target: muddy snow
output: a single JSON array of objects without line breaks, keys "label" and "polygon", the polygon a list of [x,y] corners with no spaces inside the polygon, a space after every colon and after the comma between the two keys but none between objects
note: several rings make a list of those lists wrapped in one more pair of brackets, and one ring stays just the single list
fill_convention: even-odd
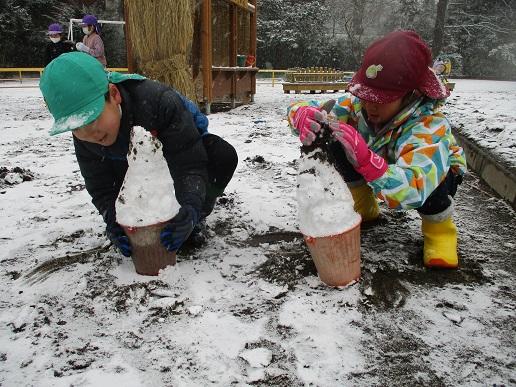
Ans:
[{"label": "muddy snow", "polygon": [[[284,118],[287,105],[294,99],[310,98],[327,99],[328,95],[284,95],[279,85],[258,84],[255,104],[210,116],[210,129],[236,146],[240,160],[233,180],[208,221],[210,240],[208,246],[178,253],[178,264],[163,271],[157,278],[136,275],[131,260],[120,255],[104,240],[102,219],[90,202],[74,156],[70,133],[50,138],[47,133],[52,122],[37,89],[0,89],[0,226],[0,385],[75,386],[121,385],[125,386],[272,385],[282,386],[403,385],[516,385],[515,298],[514,292],[516,233],[515,213],[471,173],[458,190],[455,217],[459,230],[460,269],[455,271],[431,271],[422,267],[421,221],[415,211],[395,212],[383,208],[380,221],[362,230],[362,280],[344,289],[327,288],[320,282],[298,229],[296,197],[298,140],[291,135]],[[516,97],[515,83],[468,81],[459,81],[447,108],[454,123],[487,141],[492,138],[504,155],[514,158],[515,113],[496,107]],[[477,133],[480,118],[503,125],[503,130]],[[465,92],[473,84],[478,90]]]}]

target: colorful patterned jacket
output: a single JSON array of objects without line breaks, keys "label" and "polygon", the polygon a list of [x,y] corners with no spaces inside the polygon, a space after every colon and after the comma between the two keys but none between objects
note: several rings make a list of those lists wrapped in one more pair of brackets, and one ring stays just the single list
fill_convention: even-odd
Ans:
[{"label": "colorful patterned jacket", "polygon": [[[463,149],[457,145],[448,121],[439,109],[443,102],[421,97],[410,104],[400,112],[377,133],[369,127],[363,115],[360,100],[352,95],[346,94],[339,98],[332,112],[333,119],[349,124],[357,128],[372,150],[381,156],[388,162],[389,166],[385,174],[376,180],[369,183],[377,197],[385,201],[391,209],[412,209],[421,207],[428,197],[445,178],[449,170],[462,176],[467,170]],[[293,130],[292,123],[295,112],[301,106],[320,106],[321,101],[296,102],[288,108],[288,120]]]}]

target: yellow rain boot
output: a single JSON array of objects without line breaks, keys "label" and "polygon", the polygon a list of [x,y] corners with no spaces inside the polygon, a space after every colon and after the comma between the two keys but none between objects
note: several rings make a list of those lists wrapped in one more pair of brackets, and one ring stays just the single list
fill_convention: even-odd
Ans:
[{"label": "yellow rain boot", "polygon": [[433,222],[422,217],[422,230],[424,237],[424,266],[431,268],[446,268],[453,269],[458,267],[457,242],[457,228],[450,217],[443,221],[439,222]]},{"label": "yellow rain boot", "polygon": [[363,222],[366,222],[376,220],[379,216],[379,208],[378,203],[375,197],[371,188],[367,184],[363,184],[355,187],[349,187],[354,201],[354,209],[357,213],[361,215]]}]

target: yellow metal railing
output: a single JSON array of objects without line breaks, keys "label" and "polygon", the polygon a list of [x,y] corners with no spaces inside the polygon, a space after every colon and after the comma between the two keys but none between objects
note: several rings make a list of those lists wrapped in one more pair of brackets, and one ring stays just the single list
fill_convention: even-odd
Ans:
[{"label": "yellow metal railing", "polygon": [[[0,68],[0,73],[18,73],[18,78],[0,78],[0,81],[18,81],[22,83],[24,78],[23,75],[25,73],[39,73],[40,77],[44,68],[40,67],[34,67],[6,68]],[[126,68],[109,68],[106,70],[111,71],[122,72],[126,72],[129,70]],[[26,76],[25,79],[29,79]]]},{"label": "yellow metal railing", "polygon": [[[276,79],[276,74],[286,74],[291,72],[291,70],[287,70],[271,69],[261,69],[257,72],[260,73],[270,73],[271,75],[272,83],[272,87],[274,87]],[[280,79],[279,76],[278,79]]]},{"label": "yellow metal railing", "polygon": [[[28,67],[10,68],[12,67],[4,68],[0,68],[0,73],[18,73],[18,78],[0,78],[0,81],[18,81],[22,83],[24,78],[23,75],[25,73],[39,73],[40,77],[44,67]],[[273,88],[276,82],[276,81],[282,78],[278,75],[285,75],[282,77],[286,77],[288,73],[296,73],[296,70],[292,70],[284,69],[286,70],[276,69],[260,69],[257,73],[262,73],[271,74],[271,77],[266,79],[271,79]],[[123,67],[119,68],[118,67],[114,68],[109,68],[106,70],[110,71],[123,72],[128,72],[128,68]],[[29,79],[27,76],[25,79]]]},{"label": "yellow metal railing", "polygon": [[[18,78],[0,78],[0,81],[6,81],[6,80],[22,82],[24,78],[22,73],[39,73],[40,77],[44,68],[40,67],[36,67],[30,68],[26,67],[14,68],[0,68],[0,73],[18,73]],[[285,74],[292,71],[290,70],[264,69],[260,69],[258,73],[270,73],[272,81],[272,86],[274,86],[276,81],[281,78],[276,75]],[[127,72],[129,68],[108,68],[107,71]]]},{"label": "yellow metal railing", "polygon": [[0,68],[0,73],[18,73],[18,78],[0,78],[0,81],[5,81],[10,80],[14,81],[19,80],[20,83],[22,83],[23,77],[22,78],[22,73],[28,73],[26,72],[35,73],[39,73],[41,77],[41,73],[43,69],[43,68]]}]

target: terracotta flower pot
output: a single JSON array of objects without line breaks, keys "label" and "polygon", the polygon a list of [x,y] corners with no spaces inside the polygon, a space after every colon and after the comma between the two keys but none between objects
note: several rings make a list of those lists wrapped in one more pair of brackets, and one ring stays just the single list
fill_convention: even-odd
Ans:
[{"label": "terracotta flower pot", "polygon": [[361,219],[356,225],[346,230],[340,234],[324,237],[315,237],[305,236],[304,239],[309,249],[321,280],[328,285],[333,286],[344,286],[360,278],[360,267],[361,263],[360,256],[360,227]]},{"label": "terracotta flower pot", "polygon": [[160,269],[176,264],[176,253],[167,251],[160,241],[160,232],[166,223],[161,223],[142,227],[132,227],[122,226],[130,241],[132,248],[132,259],[137,273],[142,275],[157,276]]}]

